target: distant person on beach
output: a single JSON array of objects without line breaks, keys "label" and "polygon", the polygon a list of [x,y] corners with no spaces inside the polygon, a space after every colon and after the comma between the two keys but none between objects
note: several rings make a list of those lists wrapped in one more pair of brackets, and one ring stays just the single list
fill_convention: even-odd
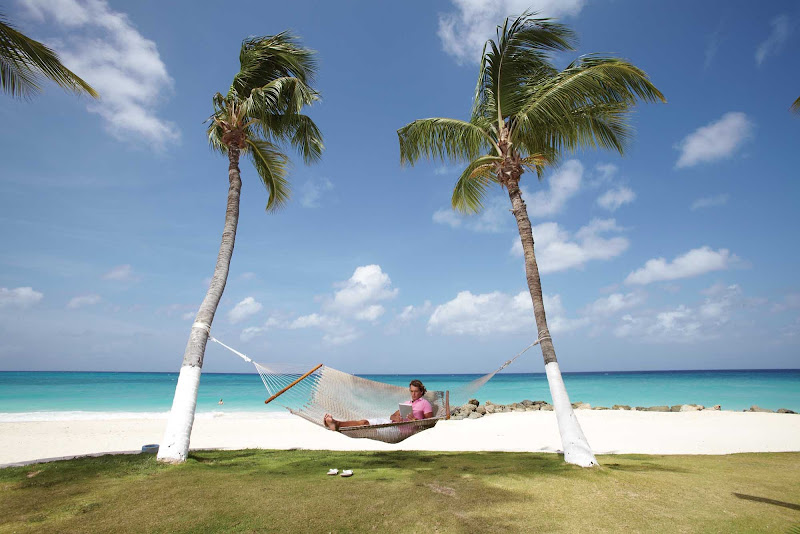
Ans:
[{"label": "distant person on beach", "polygon": [[223,405],[224,403],[222,398],[221,398],[218,403],[218,405]]},{"label": "distant person on beach", "polygon": [[339,421],[335,419],[329,414],[325,414],[323,421],[326,427],[333,431],[337,431],[342,427],[346,427],[376,425],[409,421],[428,419],[433,417],[433,409],[429,401],[422,396],[428,391],[420,380],[415,379],[410,382],[409,387],[411,398],[410,404],[412,409],[412,413],[403,419],[399,410],[395,412],[387,418],[366,419],[346,421]]}]

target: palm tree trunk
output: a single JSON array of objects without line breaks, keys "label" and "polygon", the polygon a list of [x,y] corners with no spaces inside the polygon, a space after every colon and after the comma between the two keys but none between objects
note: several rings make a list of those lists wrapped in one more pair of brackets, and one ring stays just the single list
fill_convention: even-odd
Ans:
[{"label": "palm tree trunk", "polygon": [[571,404],[564,384],[547,324],[540,278],[534,251],[534,243],[531,225],[526,206],[519,188],[519,178],[508,180],[508,191],[512,206],[512,211],[516,219],[524,253],[527,282],[533,305],[535,318],[549,386],[557,420],[566,462],[586,467],[598,465],[596,460],[578,422]]},{"label": "palm tree trunk", "polygon": [[160,461],[170,463],[182,463],[188,456],[190,438],[195,414],[200,377],[209,330],[225,287],[233,252],[238,222],[241,182],[239,165],[240,149],[235,146],[228,146],[229,164],[229,187],[223,235],[213,276],[205,297],[196,316],[186,347],[173,402],[164,436],[157,457]]}]

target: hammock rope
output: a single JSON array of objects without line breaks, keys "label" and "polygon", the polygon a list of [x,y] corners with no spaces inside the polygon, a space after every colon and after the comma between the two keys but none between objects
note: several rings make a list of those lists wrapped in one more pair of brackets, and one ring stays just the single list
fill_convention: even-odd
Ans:
[{"label": "hammock rope", "polygon": [[[264,403],[275,401],[292,413],[324,428],[324,414],[330,414],[338,421],[369,420],[369,425],[339,428],[339,432],[350,437],[372,439],[390,443],[398,443],[420,431],[433,427],[441,419],[449,418],[451,392],[441,391],[428,391],[424,396],[430,403],[433,409],[433,418],[393,423],[388,421],[388,417],[398,409],[398,404],[409,401],[408,388],[375,381],[353,375],[322,364],[310,368],[292,364],[261,364],[209,335],[208,339],[222,346],[254,366],[270,396]],[[540,333],[540,337],[494,371],[453,390],[452,397],[458,405],[463,403],[495,375],[510,365],[527,351],[550,336]]]}]

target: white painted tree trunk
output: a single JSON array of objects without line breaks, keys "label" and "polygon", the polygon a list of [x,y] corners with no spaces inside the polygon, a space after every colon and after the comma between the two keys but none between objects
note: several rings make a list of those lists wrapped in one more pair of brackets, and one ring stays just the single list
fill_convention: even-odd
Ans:
[{"label": "white painted tree trunk", "polygon": [[164,462],[173,463],[179,463],[185,461],[189,449],[190,437],[196,410],[196,402],[202,368],[193,366],[183,365],[180,372],[173,402],[164,436],[159,448],[157,459]]},{"label": "white painted tree trunk", "polygon": [[549,362],[545,367],[547,377],[563,447],[565,462],[585,467],[589,467],[599,465],[578,422],[567,393],[560,370],[558,362]]},{"label": "white painted tree trunk", "polygon": [[240,171],[238,166],[240,151],[235,145],[228,148],[229,166],[229,188],[224,229],[214,273],[205,297],[197,313],[187,344],[173,402],[164,436],[157,455],[158,460],[167,463],[180,463],[185,461],[188,455],[192,428],[196,409],[197,397],[205,350],[210,328],[225,287],[232,257],[238,223],[241,186]]},{"label": "white painted tree trunk", "polygon": [[555,349],[548,328],[539,272],[534,250],[534,243],[531,224],[519,186],[519,174],[506,182],[514,216],[517,222],[524,254],[527,280],[532,301],[534,314],[548,381],[561,437],[565,462],[587,467],[598,464],[580,427],[579,423],[569,400],[556,357]]}]

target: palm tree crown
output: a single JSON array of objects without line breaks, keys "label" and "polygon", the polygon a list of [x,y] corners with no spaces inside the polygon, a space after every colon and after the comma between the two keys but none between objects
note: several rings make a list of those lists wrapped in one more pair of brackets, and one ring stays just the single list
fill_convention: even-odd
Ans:
[{"label": "palm tree crown", "polygon": [[84,93],[99,99],[98,93],[87,83],[63,65],[55,52],[43,44],[28,37],[17,30],[0,14],[0,86],[4,92],[16,98],[26,98],[40,91],[40,77],[43,76],[53,81],[63,88],[79,94]]},{"label": "palm tree crown", "polygon": [[319,100],[319,94],[310,87],[315,71],[314,52],[299,45],[296,39],[286,31],[273,36],[248,39],[243,42],[240,54],[240,71],[236,74],[226,96],[218,93],[213,97],[214,112],[209,121],[208,136],[211,147],[227,155],[232,148],[249,155],[269,195],[267,210],[274,210],[283,206],[290,196],[287,178],[288,158],[281,150],[281,144],[287,143],[297,149],[306,163],[319,160],[323,149],[322,136],[314,122],[301,112],[302,108]]},{"label": "palm tree crown", "polygon": [[617,58],[591,55],[581,57],[559,72],[548,59],[551,52],[573,49],[574,35],[568,28],[549,19],[537,19],[526,13],[510,24],[508,20],[498,29],[496,41],[490,39],[484,48],[470,121],[436,118],[417,120],[398,130],[402,163],[414,164],[420,157],[467,162],[454,190],[452,204],[455,209],[466,213],[479,211],[488,188],[493,182],[507,187],[508,179],[517,178],[528,168],[541,176],[544,166],[555,164],[560,153],[583,147],[609,148],[622,153],[631,133],[626,120],[628,112],[637,99],[648,101],[665,101],[663,96],[649,80],[645,73],[627,61]]}]

